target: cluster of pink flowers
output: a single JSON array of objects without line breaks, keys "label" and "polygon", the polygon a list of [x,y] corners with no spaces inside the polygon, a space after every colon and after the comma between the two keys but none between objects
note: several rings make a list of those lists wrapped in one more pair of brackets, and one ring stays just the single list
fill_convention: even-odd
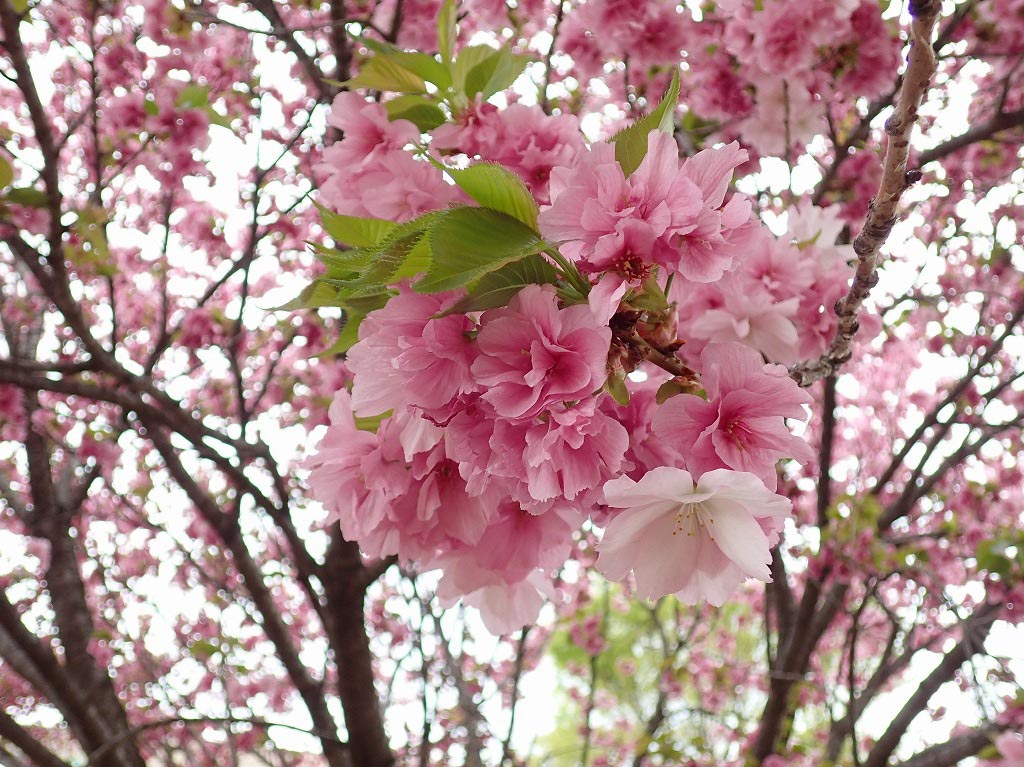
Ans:
[{"label": "cluster of pink flowers", "polygon": [[[589,302],[573,301],[554,284],[527,284],[502,307],[468,314],[451,310],[465,292],[421,293],[403,280],[384,307],[368,314],[346,359],[353,385],[336,393],[327,433],[310,462],[310,486],[347,538],[358,541],[368,557],[396,555],[422,569],[441,568],[440,598],[478,607],[490,629],[501,634],[534,620],[583,523],[604,529],[597,566],[613,580],[633,575],[638,594],[722,603],[745,578],[769,581],[770,552],[790,511],[790,502],[775,493],[779,460],[809,458],[808,445],[790,431],[785,419],[803,420],[809,398],[775,362],[792,360],[826,335],[817,310],[845,274],[846,252],[833,246],[840,224],[816,210],[795,212],[792,242],[774,240],[752,217],[749,201],[727,193],[734,171],[747,157],[736,143],[703,151],[681,163],[672,135],[651,132],[646,155],[634,173],[624,174],[611,143],[555,140],[570,124],[524,107],[504,116],[478,104],[462,122],[437,129],[430,146],[495,160],[512,124],[522,128],[505,163],[525,180],[540,204],[539,230],[591,285]],[[329,175],[322,199],[341,214],[364,215],[375,210],[348,179],[390,162],[422,166],[424,179],[437,170],[401,148],[422,138],[411,124],[388,122],[383,107],[343,93],[330,119],[346,136],[325,152],[323,168]],[[384,184],[373,190],[379,216],[401,221],[460,197],[455,187],[435,178],[446,191],[391,199]],[[671,279],[670,302],[661,312],[644,313],[629,303]],[[685,370],[693,372],[688,393],[658,397]],[[609,393],[615,377],[627,391],[628,402]],[[747,315],[760,310],[779,319],[759,322]],[[415,189],[417,176],[403,179],[402,189]]]}]

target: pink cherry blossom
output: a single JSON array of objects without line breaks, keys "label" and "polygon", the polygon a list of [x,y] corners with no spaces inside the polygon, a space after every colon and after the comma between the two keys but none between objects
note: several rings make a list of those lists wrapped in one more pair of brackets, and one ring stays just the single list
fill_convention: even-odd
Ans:
[{"label": "pink cherry blossom", "polygon": [[476,350],[464,334],[475,326],[466,315],[458,314],[432,319],[438,313],[451,306],[458,297],[457,293],[421,294],[403,286],[385,307],[370,313],[359,326],[359,341],[348,352],[347,361],[354,378],[352,402],[357,413],[364,416],[374,415],[412,405],[429,414],[438,411],[460,395],[475,391],[476,385],[469,372]]},{"label": "pink cherry blossom", "polygon": [[366,101],[360,94],[345,90],[335,97],[327,118],[327,124],[343,132],[343,139],[334,143],[323,152],[324,162],[335,168],[348,166],[353,169],[370,164],[384,155],[401,150],[405,146],[420,140],[420,130],[411,122],[401,119],[391,121],[384,106],[378,103]]},{"label": "pink cherry blossom", "polygon": [[633,281],[642,280],[655,264],[677,272],[692,281],[710,282],[719,278],[732,263],[736,252],[730,245],[728,232],[745,224],[750,218],[749,204],[738,197],[725,203],[726,190],[735,168],[747,160],[747,154],[734,143],[722,148],[704,150],[680,165],[677,146],[672,136],[655,130],[648,135],[648,151],[637,170],[627,179],[614,159],[614,148],[606,144],[594,143],[572,169],[556,169],[551,176],[552,206],[541,213],[539,224],[547,237],[566,243],[565,251],[581,259],[590,271],[614,271]]},{"label": "pink cherry blossom", "polygon": [[770,492],[754,474],[718,469],[703,475],[695,485],[690,472],[672,467],[659,467],[647,473],[638,483],[624,476],[604,484],[605,503],[620,510],[607,526],[600,544],[597,566],[609,579],[620,581],[633,571],[638,595],[653,600],[672,593],[689,605],[703,599],[720,606],[746,577],[770,582],[770,549],[791,509],[791,502]]},{"label": "pink cherry blossom", "polygon": [[605,364],[611,337],[610,328],[598,324],[588,305],[580,305],[559,309],[553,286],[530,285],[518,293],[506,308],[486,312],[481,318],[481,327],[475,343],[480,353],[472,365],[472,373],[477,383],[485,389],[482,397],[502,416],[510,418],[528,418],[557,403],[583,399],[600,387],[605,381]]},{"label": "pink cherry blossom", "polygon": [[689,325],[688,332],[691,337],[711,342],[739,342],[761,353],[775,362],[792,363],[797,361],[797,348],[799,337],[793,318],[801,302],[795,297],[777,303],[767,292],[743,293],[737,285],[728,282],[721,285],[719,291],[722,302],[721,307],[704,312]]},{"label": "pink cherry blossom", "polygon": [[778,460],[788,457],[803,461],[811,457],[808,445],[787,428],[784,418],[806,419],[803,405],[811,401],[810,396],[789,377],[785,368],[777,365],[764,365],[757,353],[738,343],[708,345],[700,356],[700,368],[708,400],[688,394],[677,395],[665,403],[654,417],[654,431],[657,436],[688,448],[684,453],[687,466],[696,476],[715,469],[726,468],[754,474],[770,489],[775,489],[777,481],[775,467]]}]

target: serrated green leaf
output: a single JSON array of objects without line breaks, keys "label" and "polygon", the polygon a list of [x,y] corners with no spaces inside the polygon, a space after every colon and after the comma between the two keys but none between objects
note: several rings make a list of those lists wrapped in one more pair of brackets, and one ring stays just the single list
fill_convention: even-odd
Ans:
[{"label": "serrated green leaf", "polygon": [[397,281],[396,275],[401,269],[405,262],[424,235],[422,231],[410,235],[391,240],[374,254],[373,259],[368,268],[356,278],[347,282],[347,286],[353,294],[363,295],[368,290],[373,293],[378,290],[383,291],[389,283]]},{"label": "serrated green leaf", "polygon": [[397,282],[404,279],[414,278],[428,271],[432,257],[428,236],[423,236],[412,248],[403,262],[391,278],[392,282]]},{"label": "serrated green leaf", "polygon": [[406,51],[392,44],[363,37],[359,41],[377,54],[388,57],[394,63],[442,89],[449,87],[452,83],[451,74],[447,66],[439,62],[431,54],[415,51]]},{"label": "serrated green leaf", "polygon": [[554,268],[540,255],[535,254],[513,262],[484,276],[469,291],[467,295],[447,311],[443,315],[479,311],[506,306],[513,297],[528,284],[555,284],[558,276]]},{"label": "serrated green leaf", "polygon": [[0,189],[8,186],[13,182],[14,174],[12,166],[5,158],[0,157]]},{"label": "serrated green leaf", "polygon": [[384,106],[391,120],[403,119],[412,122],[422,132],[430,131],[446,122],[447,118],[445,114],[431,98],[412,94],[403,95],[385,102]]},{"label": "serrated green leaf", "polygon": [[8,190],[5,195],[8,202],[28,207],[43,208],[47,206],[48,202],[45,191],[32,187],[16,187]]},{"label": "serrated green leaf", "polygon": [[433,255],[428,274],[414,286],[419,292],[439,292],[464,286],[518,259],[543,251],[546,244],[538,233],[515,218],[504,213],[485,208],[457,208],[449,211],[430,231],[430,245]]},{"label": "serrated green leaf", "polygon": [[509,48],[504,47],[495,51],[489,56],[485,57],[466,71],[462,89],[468,98],[473,99],[478,93],[485,99],[511,86],[531,61],[531,57],[512,53]]},{"label": "serrated green leaf", "polygon": [[422,93],[426,92],[425,82],[423,78],[407,69],[399,63],[389,54],[375,56],[363,62],[359,72],[355,77],[350,79],[346,84],[350,89],[362,88],[403,93]]},{"label": "serrated green leaf", "polygon": [[393,222],[374,218],[348,216],[335,213],[322,206],[317,204],[323,226],[328,235],[337,242],[357,248],[377,246],[398,226]]},{"label": "serrated green leaf", "polygon": [[184,87],[180,92],[176,100],[176,107],[183,109],[188,109],[205,108],[209,103],[209,88],[206,86],[192,84]]},{"label": "serrated green leaf", "polygon": [[437,30],[441,60],[448,66],[453,60],[454,45],[457,38],[457,4],[456,0],[444,0],[438,14]]},{"label": "serrated green leaf", "polygon": [[463,169],[443,167],[445,171],[468,196],[482,206],[510,215],[532,228],[536,228],[539,209],[532,195],[521,178],[497,164],[486,162],[480,162]]},{"label": "serrated green leaf", "polygon": [[615,156],[621,167],[625,176],[629,176],[639,167],[647,152],[649,133],[654,130],[672,132],[673,128],[674,114],[678,99],[680,86],[678,68],[673,73],[670,85],[664,96],[655,109],[645,116],[613,136],[611,140],[615,147]]}]

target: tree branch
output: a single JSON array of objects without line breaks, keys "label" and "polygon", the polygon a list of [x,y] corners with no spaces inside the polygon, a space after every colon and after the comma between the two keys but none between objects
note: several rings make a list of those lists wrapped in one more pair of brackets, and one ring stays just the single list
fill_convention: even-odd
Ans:
[{"label": "tree branch", "polygon": [[881,248],[897,220],[896,211],[899,200],[908,185],[907,165],[911,134],[921,102],[936,68],[936,58],[931,42],[942,5],[936,0],[911,0],[911,44],[906,71],[896,109],[884,125],[889,138],[884,160],[882,178],[878,191],[871,202],[866,222],[852,244],[858,259],[855,275],[847,294],[836,303],[835,312],[839,320],[837,329],[828,350],[820,358],[795,365],[790,370],[791,376],[802,386],[807,386],[837,371],[852,355],[853,338],[858,328],[857,313],[871,290],[878,280],[877,267]]}]

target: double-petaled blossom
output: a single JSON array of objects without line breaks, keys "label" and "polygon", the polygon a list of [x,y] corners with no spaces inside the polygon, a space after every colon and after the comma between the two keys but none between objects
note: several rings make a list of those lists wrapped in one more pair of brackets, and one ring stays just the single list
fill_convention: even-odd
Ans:
[{"label": "double-petaled blossom", "polygon": [[482,396],[500,416],[508,418],[529,418],[559,403],[583,399],[600,387],[605,381],[605,364],[611,338],[610,327],[598,324],[589,306],[578,305],[560,309],[553,286],[530,285],[519,292],[506,308],[489,311],[483,315],[476,345],[479,355],[472,364],[472,376],[485,391]]},{"label": "double-petaled blossom", "polygon": [[566,250],[578,257],[589,271],[614,271],[633,281],[642,280],[656,265],[696,282],[708,282],[718,279],[732,263],[736,252],[730,241],[730,231],[742,226],[750,217],[750,205],[738,197],[725,203],[727,187],[735,168],[748,158],[734,143],[719,149],[706,149],[680,165],[677,146],[671,135],[655,131],[648,135],[648,151],[636,171],[626,178],[610,144],[594,143],[571,169],[556,169],[552,174],[551,188],[552,206],[541,213],[539,224],[547,237],[566,243]]},{"label": "double-petaled blossom", "polygon": [[624,476],[604,484],[605,503],[618,511],[606,527],[600,545],[597,566],[609,579],[622,581],[632,570],[638,595],[653,600],[672,593],[690,605],[702,599],[720,606],[743,580],[750,578],[769,582],[770,549],[791,509],[790,502],[766,489],[763,483],[753,474],[719,469],[706,473],[695,483],[689,471],[671,467],[659,467],[647,473],[638,483]]},{"label": "double-petaled blossom", "polygon": [[465,335],[476,326],[464,313],[434,318],[459,297],[453,293],[421,294],[404,287],[383,308],[370,313],[360,325],[358,342],[347,353],[347,363],[354,376],[352,406],[359,415],[369,416],[413,406],[429,414],[439,411],[460,395],[475,391],[477,385],[469,372],[477,349]]},{"label": "double-petaled blossom", "polygon": [[756,475],[769,489],[777,486],[775,465],[781,458],[809,459],[812,455],[805,441],[791,433],[784,418],[806,419],[803,406],[811,401],[811,397],[789,377],[784,367],[775,365],[765,366],[756,352],[739,343],[708,345],[699,358],[707,399],[687,394],[677,395],[664,404],[654,417],[654,431],[659,437],[687,447],[685,458],[687,468],[697,476],[722,467]]}]

